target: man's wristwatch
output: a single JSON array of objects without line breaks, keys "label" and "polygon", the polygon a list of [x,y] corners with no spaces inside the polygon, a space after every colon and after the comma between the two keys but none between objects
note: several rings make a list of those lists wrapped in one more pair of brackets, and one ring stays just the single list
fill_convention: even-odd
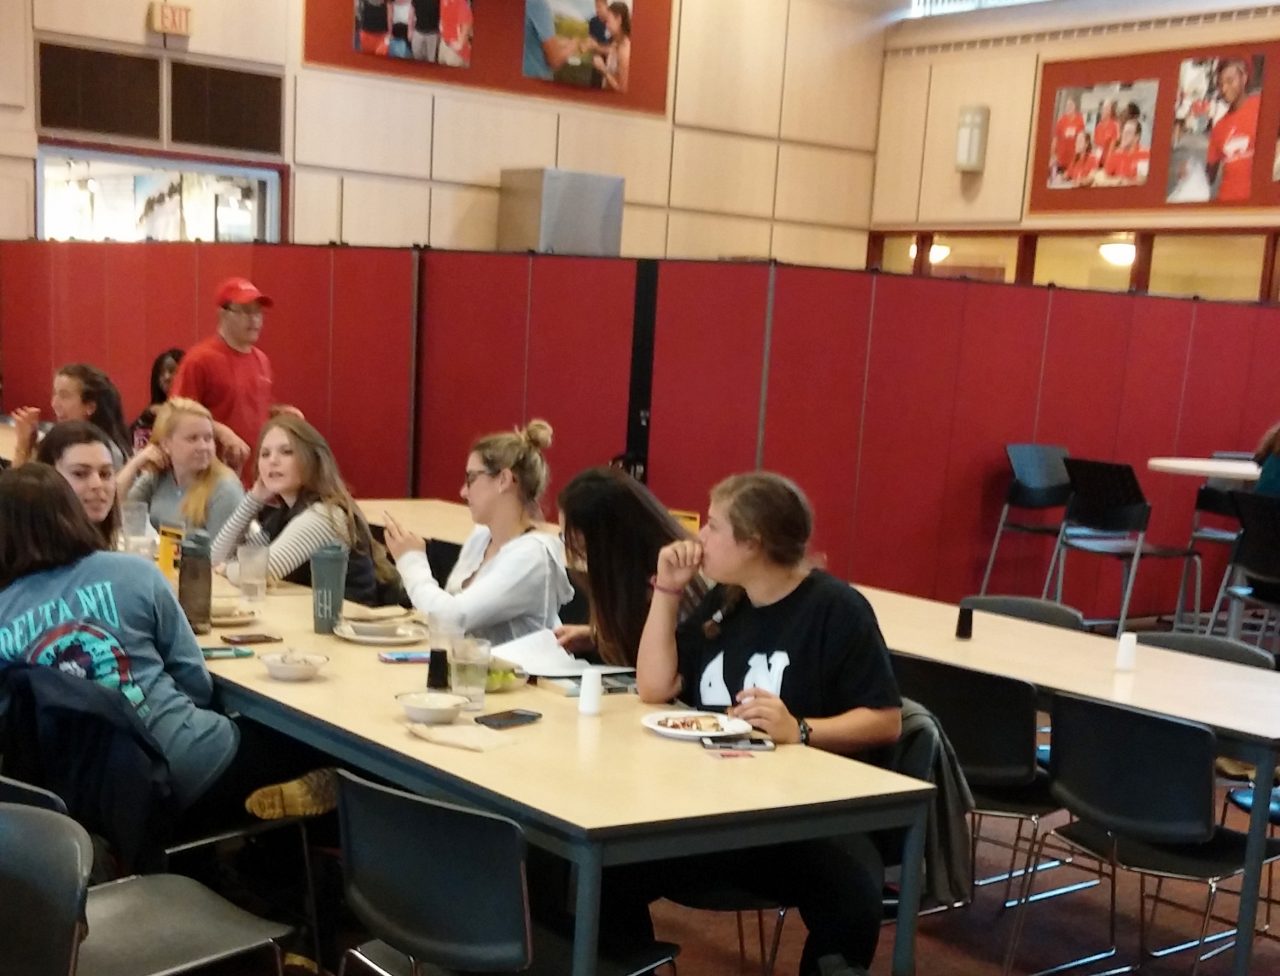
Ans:
[{"label": "man's wristwatch", "polygon": [[810,744],[811,728],[807,721],[803,718],[798,718],[799,741],[801,745],[807,746]]}]

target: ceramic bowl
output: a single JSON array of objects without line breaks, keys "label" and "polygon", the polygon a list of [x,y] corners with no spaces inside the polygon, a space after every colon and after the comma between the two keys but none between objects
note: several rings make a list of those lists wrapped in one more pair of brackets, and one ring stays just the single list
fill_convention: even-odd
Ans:
[{"label": "ceramic bowl", "polygon": [[435,725],[449,724],[454,722],[464,706],[468,703],[468,699],[462,696],[433,691],[417,691],[400,694],[396,696],[408,719],[413,722]]},{"label": "ceramic bowl", "polygon": [[271,677],[277,680],[288,681],[306,681],[314,678],[322,666],[328,661],[328,657],[323,654],[295,652],[285,652],[262,655],[261,659]]}]

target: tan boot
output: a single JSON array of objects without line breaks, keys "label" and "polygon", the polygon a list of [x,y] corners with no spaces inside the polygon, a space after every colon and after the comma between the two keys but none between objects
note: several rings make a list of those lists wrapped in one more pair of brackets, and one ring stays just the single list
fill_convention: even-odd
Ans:
[{"label": "tan boot", "polygon": [[338,786],[336,772],[333,768],[316,769],[292,781],[266,786],[255,790],[245,801],[245,809],[260,819],[269,820],[303,816],[314,816],[331,811],[336,807]]}]

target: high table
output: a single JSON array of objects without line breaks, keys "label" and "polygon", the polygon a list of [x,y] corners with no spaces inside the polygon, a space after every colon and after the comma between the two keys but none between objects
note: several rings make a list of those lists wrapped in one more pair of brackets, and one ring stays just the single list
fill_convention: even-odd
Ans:
[{"label": "high table", "polygon": [[599,717],[579,716],[575,700],[534,688],[489,697],[484,708],[488,713],[521,706],[543,713],[541,722],[502,733],[512,744],[486,753],[468,752],[420,740],[407,730],[394,695],[425,686],[426,666],[379,663],[376,649],[313,634],[310,602],[291,597],[267,596],[261,628],[285,637],[284,646],[327,654],[331,658],[316,681],[295,684],[273,681],[256,658],[209,662],[225,707],[333,754],[340,761],[417,792],[443,791],[521,822],[532,842],[573,862],[578,868],[573,974],[587,976],[595,972],[602,870],[606,866],[901,826],[908,827],[901,905],[893,953],[893,974],[913,974],[915,921],[920,895],[924,824],[932,785],[822,751],[790,746],[744,759],[721,760],[694,742],[663,739],[639,725],[646,708],[633,696],[605,696]]},{"label": "high table", "polygon": [[1260,474],[1260,467],[1251,460],[1236,460],[1220,458],[1160,457],[1153,457],[1148,460],[1148,468],[1153,471],[1178,475],[1225,479],[1246,482],[1258,481]]},{"label": "high table", "polygon": [[1223,753],[1252,763],[1257,767],[1237,927],[1238,934],[1233,973],[1243,976],[1249,972],[1272,784],[1280,738],[1280,673],[1139,645],[1133,672],[1117,672],[1114,667],[1116,640],[985,613],[975,613],[972,639],[962,641],[954,638],[957,606],[872,588],[860,588],[875,610],[888,645],[894,653],[926,658],[978,671],[1029,681],[1045,692],[1062,692],[1138,708],[1148,712],[1202,723],[1214,729]]}]

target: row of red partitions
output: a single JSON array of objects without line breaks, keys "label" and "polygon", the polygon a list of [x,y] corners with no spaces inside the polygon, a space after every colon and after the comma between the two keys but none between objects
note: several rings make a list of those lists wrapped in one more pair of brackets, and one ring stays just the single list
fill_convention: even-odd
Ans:
[{"label": "row of red partitions", "polygon": [[[1280,309],[745,263],[660,262],[654,340],[648,483],[671,508],[704,509],[708,487],[729,473],[763,466],[794,477],[811,496],[817,515],[814,548],[837,574],[871,585],[952,600],[977,589],[1008,477],[1003,445],[1024,440],[1063,444],[1075,455],[1133,463],[1154,506],[1154,540],[1185,542],[1196,488],[1195,480],[1147,472],[1148,457],[1249,449],[1280,414],[1280,385],[1271,361],[1280,337]],[[344,472],[358,496],[456,497],[469,443],[476,435],[542,416],[555,427],[552,493],[576,471],[622,452],[626,439],[637,263],[633,260],[335,247],[13,242],[0,244],[0,338],[4,408],[47,403],[53,369],[69,360],[95,363],[117,379],[131,415],[146,405],[149,363],[166,346],[188,346],[214,328],[213,288],[225,276],[244,273],[275,298],[262,341],[275,366],[278,400],[297,404],[333,443]],[[1115,609],[1119,568],[1076,556],[1068,572],[1066,599],[1093,614]],[[1013,538],[998,563],[992,591],[1038,592],[1048,557],[1044,542]],[[1152,566],[1139,573],[1137,611],[1171,607],[1178,568]],[[1207,564],[1212,585],[1221,560]]]}]

